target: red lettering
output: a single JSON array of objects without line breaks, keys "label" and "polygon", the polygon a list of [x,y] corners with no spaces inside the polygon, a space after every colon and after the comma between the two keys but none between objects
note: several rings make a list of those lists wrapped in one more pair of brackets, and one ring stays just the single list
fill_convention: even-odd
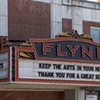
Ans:
[{"label": "red lettering", "polygon": [[75,57],[75,54],[77,50],[79,47],[80,46],[75,46],[73,49],[72,46],[68,45],[67,46],[70,51],[72,55],[72,57]]},{"label": "red lettering", "polygon": [[59,44],[57,44],[57,55],[60,56],[67,56],[67,53],[65,52],[61,52],[61,45]]},{"label": "red lettering", "polygon": [[46,55],[48,51],[49,52],[50,52],[53,45],[52,43],[43,43],[43,54]]},{"label": "red lettering", "polygon": [[85,57],[87,54],[88,57],[92,59],[93,57],[93,55],[92,52],[93,54],[92,49],[93,48],[89,47],[88,50],[83,46],[82,47],[82,57]]},{"label": "red lettering", "polygon": [[97,58],[100,59],[100,48],[98,46],[97,49]]}]

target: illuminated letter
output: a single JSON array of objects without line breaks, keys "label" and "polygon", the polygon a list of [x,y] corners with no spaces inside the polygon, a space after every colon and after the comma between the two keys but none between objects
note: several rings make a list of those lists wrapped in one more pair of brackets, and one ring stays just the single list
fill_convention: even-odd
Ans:
[{"label": "illuminated letter", "polygon": [[61,45],[59,43],[57,46],[57,55],[60,56],[66,56],[67,55],[66,52],[61,52]]},{"label": "illuminated letter", "polygon": [[97,49],[97,58],[100,59],[100,48],[98,46]]},{"label": "illuminated letter", "polygon": [[50,48],[54,45],[51,43],[43,43],[43,54],[46,55],[48,51],[49,52],[52,50]]},{"label": "illuminated letter", "polygon": [[80,46],[75,46],[73,49],[72,46],[68,45],[67,46],[70,51],[72,55],[72,57],[75,57],[75,54],[77,50],[79,47]]},{"label": "illuminated letter", "polygon": [[83,45],[82,48],[82,57],[85,57],[86,54],[88,57],[92,59],[93,57],[92,52],[93,54],[92,49],[90,46],[88,51]]}]

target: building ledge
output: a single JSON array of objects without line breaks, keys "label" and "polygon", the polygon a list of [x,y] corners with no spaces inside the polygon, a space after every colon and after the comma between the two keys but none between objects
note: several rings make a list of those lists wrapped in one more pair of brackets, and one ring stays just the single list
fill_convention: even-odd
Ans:
[{"label": "building ledge", "polygon": [[72,6],[85,8],[89,9],[93,9],[100,10],[100,2],[95,2],[89,1],[79,0],[81,1],[76,0],[78,1],[74,0],[69,0],[71,1],[67,0],[63,0],[62,3],[63,5]]},{"label": "building ledge", "polygon": [[30,91],[63,91],[67,89],[90,89],[91,88],[95,90],[99,89],[100,91],[100,86],[98,85],[81,85],[69,84],[71,85],[67,84],[62,84],[64,85],[58,84],[44,84],[34,83],[30,83],[26,82],[28,83],[18,82],[7,82],[5,83],[1,83],[0,86],[0,91],[27,91],[25,90]]},{"label": "building ledge", "polygon": [[0,91],[20,91],[18,90],[22,91],[26,91],[24,90],[31,91],[42,91],[40,90],[44,91],[48,91],[46,90],[51,91],[64,91],[66,89],[79,89],[80,87],[76,85],[68,85],[70,84],[66,85],[54,84],[46,84],[34,83],[30,83],[16,82],[6,82],[8,83],[4,83],[0,84]]}]

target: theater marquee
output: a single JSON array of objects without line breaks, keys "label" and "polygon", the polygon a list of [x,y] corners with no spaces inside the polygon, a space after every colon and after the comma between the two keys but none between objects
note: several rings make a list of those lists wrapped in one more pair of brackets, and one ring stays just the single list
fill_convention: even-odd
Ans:
[{"label": "theater marquee", "polygon": [[55,62],[45,61],[37,61],[39,60],[35,61],[23,60],[19,60],[19,78],[35,79],[48,79],[55,80],[53,79],[58,80],[78,80],[93,81],[100,81],[100,65],[87,64],[73,63],[57,62],[53,61]]},{"label": "theater marquee", "polygon": [[8,52],[3,52],[1,53],[0,54],[0,80],[8,78]]},{"label": "theater marquee", "polygon": [[67,37],[65,38],[61,38],[42,40],[36,40],[30,39],[31,43],[32,43],[32,47],[17,47],[16,50],[16,71],[17,69],[16,77],[16,81],[25,82],[32,82],[51,83],[60,83],[81,84],[100,84],[100,45],[90,40],[84,39],[80,39],[80,38],[76,41],[71,37]]}]

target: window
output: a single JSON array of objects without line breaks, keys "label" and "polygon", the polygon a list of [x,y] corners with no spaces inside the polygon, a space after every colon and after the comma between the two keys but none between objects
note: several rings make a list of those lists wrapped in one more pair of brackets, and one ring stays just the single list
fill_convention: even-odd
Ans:
[{"label": "window", "polygon": [[96,42],[100,43],[100,28],[92,27],[91,28],[91,37],[93,38],[94,42]]},{"label": "window", "polygon": [[83,1],[87,2],[98,3],[100,3],[100,0],[79,0],[81,1],[85,2]]},{"label": "window", "polygon": [[89,1],[97,2],[97,0],[86,0]]},{"label": "window", "polygon": [[100,2],[100,0],[82,0],[80,1],[85,1],[96,2]]}]

